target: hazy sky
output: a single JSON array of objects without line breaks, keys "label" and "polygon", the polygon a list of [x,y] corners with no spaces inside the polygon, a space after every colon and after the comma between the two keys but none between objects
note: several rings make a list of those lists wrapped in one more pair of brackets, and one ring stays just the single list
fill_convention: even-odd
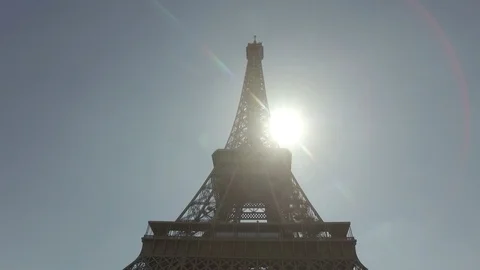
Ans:
[{"label": "hazy sky", "polygon": [[0,6],[0,269],[18,270],[37,269],[54,270],[121,269],[137,257],[148,220],[173,220],[182,211],[211,170],[211,152],[225,145],[238,104],[246,62],[245,47],[255,33],[265,46],[264,72],[271,110],[282,106],[296,108],[305,115],[308,129],[302,143],[312,154],[311,158],[298,147],[293,147],[295,175],[323,219],[329,221],[351,221],[360,260],[371,269],[474,269],[480,252],[479,211],[480,137],[480,53],[480,2],[476,0],[334,0],[327,1],[234,0],[168,0],[159,5],[153,0],[2,0]]}]

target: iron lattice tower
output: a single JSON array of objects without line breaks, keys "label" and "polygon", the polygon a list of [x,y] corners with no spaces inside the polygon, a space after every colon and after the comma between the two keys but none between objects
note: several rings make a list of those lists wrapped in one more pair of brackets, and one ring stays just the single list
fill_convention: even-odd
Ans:
[{"label": "iron lattice tower", "polygon": [[216,150],[212,156],[214,168],[190,202],[175,221],[150,221],[147,231],[142,240],[143,244],[140,255],[123,270],[294,270],[330,270],[367,269],[358,259],[355,248],[356,241],[351,233],[350,222],[324,222],[305,195],[291,171],[292,154],[288,149],[280,148],[272,138],[269,131],[269,111],[262,68],[263,52],[263,45],[254,38],[253,43],[249,43],[246,49],[247,65],[243,88],[237,113],[229,138],[224,149]]}]

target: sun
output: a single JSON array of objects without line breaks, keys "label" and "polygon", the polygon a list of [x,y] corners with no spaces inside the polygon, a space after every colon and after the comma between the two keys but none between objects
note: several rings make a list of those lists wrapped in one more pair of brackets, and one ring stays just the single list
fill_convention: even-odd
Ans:
[{"label": "sun", "polygon": [[304,127],[303,119],[300,113],[294,109],[282,108],[281,109],[273,110],[270,117],[270,130],[273,137],[282,147],[287,146],[292,146],[298,143],[303,135]]}]

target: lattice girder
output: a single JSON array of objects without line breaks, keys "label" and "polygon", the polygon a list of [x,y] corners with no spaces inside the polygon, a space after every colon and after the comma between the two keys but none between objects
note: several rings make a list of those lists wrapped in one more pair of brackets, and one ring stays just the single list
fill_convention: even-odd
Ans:
[{"label": "lattice girder", "polygon": [[176,220],[205,221],[211,221],[214,217],[217,204],[215,197],[213,186],[214,177],[212,172],[207,178],[203,184],[187,206]]},{"label": "lattice girder", "polygon": [[276,148],[260,151],[250,151],[241,149],[225,150],[217,150],[213,155],[214,168],[198,192],[177,219],[179,221],[207,221],[214,220],[226,222],[240,222],[244,220],[262,220],[272,222],[286,221],[291,222],[313,222],[322,220],[308,199],[290,170],[291,166],[291,152],[287,149]]},{"label": "lattice girder", "polygon": [[233,126],[226,144],[225,149],[234,149],[244,147],[254,147],[252,148],[264,147],[273,148],[278,147],[278,143],[272,137],[270,130],[270,115],[266,91],[262,65],[263,55],[263,47],[262,43],[254,41],[253,43],[249,43],[246,49],[248,61],[240,100]]},{"label": "lattice girder", "polygon": [[144,257],[140,256],[130,265],[123,270],[228,270],[316,270],[367,270],[358,260],[322,260],[318,259],[296,260],[274,259],[251,259],[247,258],[243,259],[221,258],[195,258],[173,257]]}]

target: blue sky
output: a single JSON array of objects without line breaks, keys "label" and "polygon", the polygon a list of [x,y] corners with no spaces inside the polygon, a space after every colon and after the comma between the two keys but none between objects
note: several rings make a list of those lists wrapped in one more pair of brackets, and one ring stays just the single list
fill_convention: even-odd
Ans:
[{"label": "blue sky", "polygon": [[211,152],[225,145],[238,104],[246,62],[245,47],[255,33],[265,46],[264,72],[271,109],[283,106],[297,108],[306,116],[307,130],[302,143],[312,153],[311,157],[298,147],[293,147],[295,175],[323,219],[329,221],[351,221],[361,261],[371,269],[458,269],[474,267],[480,250],[479,217],[476,209],[479,205],[480,115],[480,61],[479,2],[475,0],[419,0],[241,1],[205,0],[163,1],[160,6],[152,0],[10,0],[4,0],[0,6],[0,269],[122,269],[138,255],[148,220],[173,220],[182,211],[211,170]]}]

